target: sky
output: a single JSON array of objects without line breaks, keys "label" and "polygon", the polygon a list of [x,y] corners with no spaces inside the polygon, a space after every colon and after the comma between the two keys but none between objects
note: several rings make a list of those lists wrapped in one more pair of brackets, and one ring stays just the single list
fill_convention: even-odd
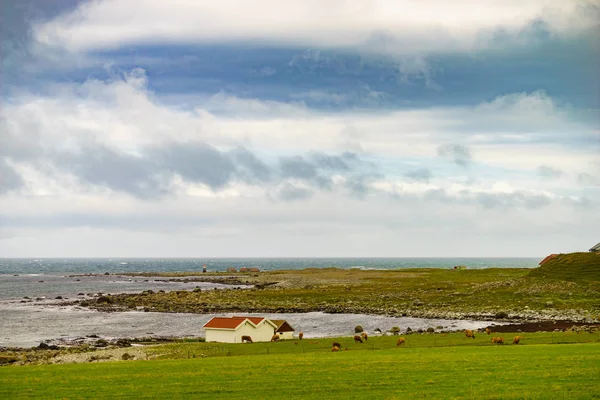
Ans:
[{"label": "sky", "polygon": [[600,0],[468,0],[320,1],[242,0],[142,0],[0,0],[0,257],[542,257],[555,252],[586,251],[600,240]]}]

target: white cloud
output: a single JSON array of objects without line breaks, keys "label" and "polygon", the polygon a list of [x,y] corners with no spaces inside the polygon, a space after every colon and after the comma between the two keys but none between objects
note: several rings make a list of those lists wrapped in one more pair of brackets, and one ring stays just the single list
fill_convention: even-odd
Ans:
[{"label": "white cloud", "polygon": [[459,3],[433,0],[423,1],[402,0],[394,1],[351,2],[339,0],[309,0],[300,2],[227,0],[217,2],[210,0],[186,0],[169,3],[159,0],[146,0],[142,3],[122,0],[104,0],[85,3],[72,12],[35,27],[34,32],[36,39],[42,43],[80,50],[111,48],[138,43],[168,42],[191,43],[229,42],[260,42],[264,44],[284,44],[309,47],[361,47],[367,50],[412,54],[431,52],[468,51],[487,47],[496,41],[495,33],[499,31],[513,40],[522,40],[523,33],[533,23],[543,23],[553,35],[570,36],[597,27],[598,0],[531,0],[526,2],[514,0],[464,0]]},{"label": "white cloud", "polygon": [[[564,146],[571,143],[598,137],[597,128],[575,120],[569,109],[542,92],[510,94],[475,107],[440,107],[416,110],[384,111],[351,110],[339,113],[317,112],[301,105],[238,98],[222,94],[189,100],[196,108],[184,110],[165,104],[146,89],[147,79],[140,69],[108,82],[91,80],[80,84],[55,84],[44,94],[22,93],[0,109],[0,158],[23,178],[24,186],[0,196],[0,253],[10,256],[31,255],[26,246],[37,246],[44,255],[199,255],[214,251],[213,255],[374,255],[433,255],[425,245],[433,236],[445,244],[435,255],[478,255],[461,248],[461,243],[478,243],[482,255],[543,254],[557,249],[547,249],[539,238],[543,234],[556,243],[576,244],[573,238],[561,236],[563,231],[577,230],[577,236],[592,235],[600,220],[587,210],[597,206],[597,153],[592,145]],[[125,166],[153,155],[149,149],[166,148],[174,144],[192,147],[205,143],[213,147],[189,154],[191,158],[245,146],[260,160],[246,159],[247,165],[261,169],[260,161],[271,168],[280,164],[280,157],[305,155],[312,151],[338,155],[352,144],[364,150],[360,157],[373,164],[378,175],[364,176],[331,172],[331,182],[321,188],[297,174],[278,180],[241,181],[225,179],[222,187],[175,174],[168,184],[168,197],[145,199],[101,185],[106,177],[100,173],[92,184],[83,185],[77,178],[79,171],[66,172],[53,165],[52,153],[87,154],[93,149],[128,157]],[[439,145],[458,142],[473,152],[467,169],[436,156]],[[538,167],[545,165],[564,172],[557,180],[540,179]],[[426,168],[426,179],[418,181],[404,174]],[[364,198],[352,197],[351,189],[364,189]],[[132,245],[134,237],[146,241],[144,246]],[[349,243],[356,243],[351,254],[346,251]],[[503,249],[491,246],[502,239]],[[166,250],[161,253],[149,254],[153,248]],[[76,250],[65,251],[65,241]],[[198,249],[199,238],[208,246]],[[157,245],[167,239],[168,246]]]}]

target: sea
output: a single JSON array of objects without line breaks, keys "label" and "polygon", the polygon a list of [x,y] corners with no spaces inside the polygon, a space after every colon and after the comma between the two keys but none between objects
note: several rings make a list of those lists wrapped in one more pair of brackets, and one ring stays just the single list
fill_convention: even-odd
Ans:
[{"label": "sea", "polygon": [[541,258],[50,258],[46,259],[6,258],[0,258],[0,274],[52,274],[61,273],[80,274],[91,273],[162,272],[173,272],[177,271],[198,272],[206,265],[209,272],[222,272],[229,268],[238,268],[247,267],[258,268],[263,271],[284,270],[296,270],[310,268],[325,268],[332,267],[346,269],[352,268],[382,270],[388,270],[406,268],[452,268],[458,265],[464,265],[470,269],[493,268],[536,268]]},{"label": "sea", "polygon": [[[61,306],[64,300],[89,299],[100,293],[136,293],[146,290],[216,290],[230,288],[230,286],[206,282],[197,282],[159,277],[126,276],[121,274],[132,272],[200,272],[205,264],[208,272],[222,272],[230,268],[254,267],[264,271],[335,267],[345,269],[386,270],[406,268],[451,268],[461,264],[470,269],[495,268],[535,268],[539,262],[539,258],[173,258],[165,259],[143,258],[92,258],[8,259],[0,259],[0,347],[31,347],[43,342],[59,343],[87,335],[98,335],[105,338],[151,336],[177,336],[194,337],[203,336],[202,325],[214,315],[204,314],[171,314],[135,311],[105,313],[74,306]],[[392,326],[419,328],[442,326],[452,329],[476,329],[488,325],[485,321],[459,321],[344,314],[305,313],[276,315],[303,329],[307,337],[321,337],[351,334],[353,326],[360,324],[371,329],[388,329]]]}]

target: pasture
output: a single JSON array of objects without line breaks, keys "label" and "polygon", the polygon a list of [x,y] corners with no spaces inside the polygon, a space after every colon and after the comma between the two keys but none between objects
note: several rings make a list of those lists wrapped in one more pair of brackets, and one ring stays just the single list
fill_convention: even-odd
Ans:
[{"label": "pasture", "polygon": [[[475,339],[465,338],[464,334],[438,335],[407,335],[405,347],[395,347],[397,336],[371,338],[364,344],[353,343],[352,337],[305,340],[298,344],[293,341],[247,344],[184,343],[156,346],[152,349],[159,358],[137,361],[15,367],[0,367],[0,398],[163,398],[202,397],[214,399],[270,398],[385,399],[418,398],[553,399],[600,398],[600,344],[598,334],[558,332],[525,334],[521,344],[492,345],[488,335],[477,334]],[[330,352],[332,341],[340,342],[348,351]],[[502,334],[508,342],[512,340],[512,334]]]}]

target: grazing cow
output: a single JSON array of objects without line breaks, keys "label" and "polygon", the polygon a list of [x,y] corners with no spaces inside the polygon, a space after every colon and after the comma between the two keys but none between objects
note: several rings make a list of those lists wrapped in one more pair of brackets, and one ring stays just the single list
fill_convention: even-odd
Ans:
[{"label": "grazing cow", "polygon": [[336,347],[341,348],[342,346],[341,344],[337,342],[333,342],[332,347]]},{"label": "grazing cow", "polygon": [[520,340],[521,340],[522,336],[515,336],[513,339],[513,344],[519,344]]},{"label": "grazing cow", "polygon": [[280,336],[278,334],[274,334],[271,339],[270,341],[273,342],[279,341],[280,340]]},{"label": "grazing cow", "polygon": [[503,344],[504,342],[504,338],[502,337],[492,337],[492,343]]},{"label": "grazing cow", "polygon": [[489,336],[491,333],[492,332],[490,328],[486,328],[485,331]]},{"label": "grazing cow", "polygon": [[355,343],[363,343],[363,341],[360,335],[355,335],[354,338]]},{"label": "grazing cow", "polygon": [[361,336],[364,341],[368,341],[368,334],[366,332],[362,332],[361,335]]},{"label": "grazing cow", "polygon": [[299,340],[301,340],[303,339],[303,332],[299,332],[299,336],[298,334]]},{"label": "grazing cow", "polygon": [[396,346],[400,346],[405,344],[405,338],[401,337],[397,340]]},{"label": "grazing cow", "polygon": [[334,352],[338,352],[340,349],[341,348],[337,346],[333,346],[331,351]]},{"label": "grazing cow", "polygon": [[242,343],[246,342],[251,343],[253,343],[251,336],[244,335],[241,337]]},{"label": "grazing cow", "polygon": [[465,330],[465,334],[467,338],[470,338],[475,339],[475,336],[473,331],[471,330]]}]

